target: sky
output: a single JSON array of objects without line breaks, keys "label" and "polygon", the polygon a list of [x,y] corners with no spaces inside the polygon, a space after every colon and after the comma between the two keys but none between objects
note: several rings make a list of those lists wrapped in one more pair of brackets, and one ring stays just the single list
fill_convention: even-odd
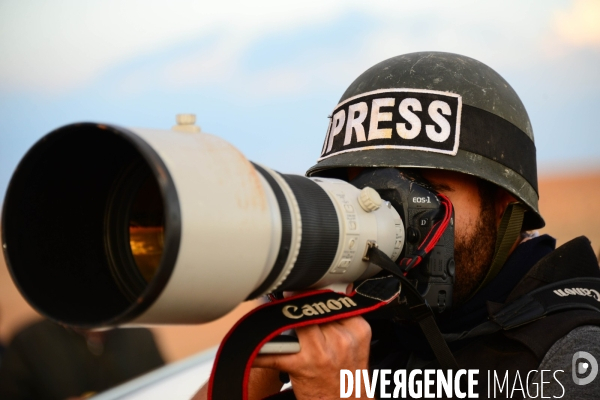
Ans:
[{"label": "sky", "polygon": [[275,1],[109,0],[0,0],[0,203],[15,167],[28,148],[48,132],[63,125],[83,121],[104,122],[129,127],[170,129],[177,113],[195,113],[201,129],[230,141],[250,159],[286,173],[304,173],[318,158],[327,128],[328,116],[347,87],[363,71],[386,58],[415,51],[448,51],[478,59],[499,72],[516,90],[526,107],[534,128],[540,175],[600,170],[600,133],[597,122],[600,97],[600,2],[595,0],[509,0],[497,2],[467,0],[439,1],[356,1],[344,0],[288,2]]}]

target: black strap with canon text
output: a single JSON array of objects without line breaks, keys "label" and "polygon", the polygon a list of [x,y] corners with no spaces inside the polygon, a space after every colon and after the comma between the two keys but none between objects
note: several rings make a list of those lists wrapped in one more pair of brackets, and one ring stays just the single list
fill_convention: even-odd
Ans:
[{"label": "black strap with canon text", "polygon": [[208,389],[208,399],[217,400],[248,399],[247,387],[251,366],[261,347],[272,338],[287,330],[309,325],[320,324],[367,313],[383,307],[399,296],[400,289],[397,280],[383,279],[366,280],[361,286],[362,294],[355,291],[349,295],[345,295],[331,291],[316,291],[304,293],[288,298],[271,302],[260,306],[243,317],[229,332],[220,345],[212,371]]},{"label": "black strap with canon text", "polygon": [[[458,369],[458,365],[436,323],[431,309],[412,283],[404,277],[404,272],[385,253],[373,246],[367,253],[370,262],[391,273],[391,276],[369,279],[359,284],[351,295],[345,295],[331,291],[313,291],[262,305],[244,316],[229,332],[223,341],[218,351],[209,382],[208,400],[247,399],[247,388],[251,366],[261,347],[271,339],[287,330],[309,325],[320,324],[354,316],[366,314],[383,308],[395,300],[406,306],[410,318],[418,322],[442,369]],[[294,396],[288,392],[280,396]],[[402,288],[402,299],[398,298]]]}]

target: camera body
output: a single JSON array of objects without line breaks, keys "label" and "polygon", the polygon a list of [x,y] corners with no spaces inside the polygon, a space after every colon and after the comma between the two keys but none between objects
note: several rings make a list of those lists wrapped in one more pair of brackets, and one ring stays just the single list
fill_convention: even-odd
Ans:
[{"label": "camera body", "polygon": [[[421,255],[419,249],[423,241],[433,230],[435,224],[441,221],[444,210],[434,189],[414,171],[391,168],[364,169],[351,183],[360,188],[368,186],[374,189],[398,211],[406,227],[406,239],[402,254],[399,258]],[[451,306],[455,273],[454,250],[454,215],[452,214],[450,222],[433,248],[423,259],[418,266],[408,271],[407,278],[413,281],[415,285],[432,309],[437,312],[442,312]]]}]

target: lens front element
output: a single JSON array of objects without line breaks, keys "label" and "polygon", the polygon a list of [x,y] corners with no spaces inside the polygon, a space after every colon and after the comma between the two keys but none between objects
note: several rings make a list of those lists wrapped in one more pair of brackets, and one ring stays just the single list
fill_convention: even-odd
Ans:
[{"label": "lens front element", "polygon": [[135,196],[130,212],[129,227],[129,245],[138,270],[141,274],[146,282],[150,282],[155,275],[160,263],[163,252],[164,242],[164,230],[165,226],[164,209],[156,180],[150,176],[145,181],[140,188]]}]

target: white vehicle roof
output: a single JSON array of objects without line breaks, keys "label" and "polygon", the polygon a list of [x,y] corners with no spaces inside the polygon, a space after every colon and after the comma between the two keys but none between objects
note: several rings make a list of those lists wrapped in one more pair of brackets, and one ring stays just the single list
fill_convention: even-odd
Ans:
[{"label": "white vehicle roof", "polygon": [[217,351],[217,346],[183,360],[165,366],[134,379],[94,396],[90,399],[97,400],[162,400],[166,399],[175,400],[189,400],[209,378]]}]

